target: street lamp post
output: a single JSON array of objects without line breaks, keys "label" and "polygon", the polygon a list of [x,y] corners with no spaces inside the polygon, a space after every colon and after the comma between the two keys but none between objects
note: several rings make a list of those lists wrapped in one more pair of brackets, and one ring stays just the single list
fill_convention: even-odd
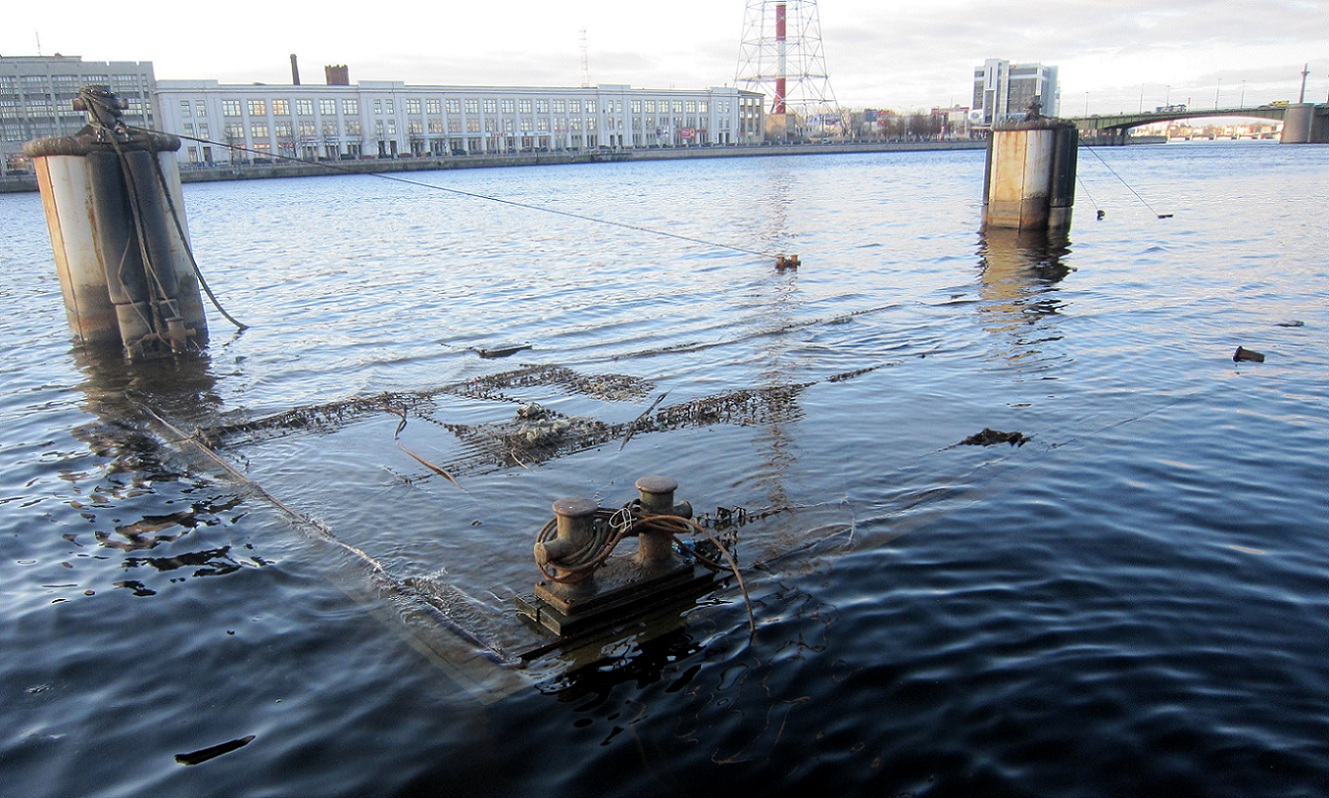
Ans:
[{"label": "street lamp post", "polygon": [[1218,87],[1216,90],[1215,106],[1215,110],[1218,110],[1219,106],[1221,91],[1221,76],[1218,80]]}]

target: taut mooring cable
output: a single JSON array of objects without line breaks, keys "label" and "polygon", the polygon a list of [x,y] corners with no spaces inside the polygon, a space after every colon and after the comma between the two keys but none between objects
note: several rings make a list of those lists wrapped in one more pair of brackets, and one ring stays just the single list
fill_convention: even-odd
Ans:
[{"label": "taut mooring cable", "polygon": [[1110,173],[1117,177],[1128,190],[1138,198],[1145,207],[1155,214],[1158,219],[1163,219],[1172,218],[1173,214],[1161,214],[1154,208],[1123,178],[1091,147],[1084,143],[1083,139],[1080,139],[1080,147],[1088,151],[1096,157]]},{"label": "taut mooring cable", "polygon": [[[353,175],[363,175],[405,184],[437,190],[457,195],[560,216],[686,241],[709,247],[724,249],[761,257],[779,259],[785,257],[783,253],[769,253],[642,226],[486,195],[378,172],[363,172],[334,163],[318,162],[317,166],[333,171]],[[232,144],[227,144],[181,134],[167,134],[183,139],[209,145],[224,147],[230,150],[294,163],[311,164],[308,160],[267,152],[261,152]],[[136,128],[132,128],[146,132],[162,132]]]}]

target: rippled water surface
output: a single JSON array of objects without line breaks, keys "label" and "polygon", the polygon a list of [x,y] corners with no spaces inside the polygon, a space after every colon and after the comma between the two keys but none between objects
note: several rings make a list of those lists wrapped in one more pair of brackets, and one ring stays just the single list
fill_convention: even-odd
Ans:
[{"label": "rippled water surface", "polygon": [[[764,158],[418,173],[409,179],[739,248],[727,249],[366,176],[185,186],[194,250],[227,309],[252,327],[239,335],[214,313],[206,358],[133,367],[71,347],[38,196],[0,195],[0,642],[0,783],[13,795],[704,795],[741,788],[805,794],[1320,795],[1329,791],[1329,407],[1328,148],[1247,142],[1082,150],[1075,225],[1064,240],[978,234],[981,151]],[[644,473],[672,474],[700,514],[742,507],[749,522],[730,529],[758,629],[750,634],[743,595],[732,580],[685,612],[593,647],[539,654],[544,638],[515,619],[512,602],[538,579],[530,549],[554,498],[581,495],[620,505]],[[984,428],[1022,434],[1023,445],[960,445]],[[245,745],[192,766],[176,756],[251,737]],[[803,268],[781,274],[755,253],[799,252]],[[1237,345],[1266,354],[1264,363],[1232,361]],[[225,466],[166,427],[213,445]],[[507,358],[476,353],[523,345]],[[451,473],[456,485],[402,450]],[[532,401],[549,415],[517,416]]]}]

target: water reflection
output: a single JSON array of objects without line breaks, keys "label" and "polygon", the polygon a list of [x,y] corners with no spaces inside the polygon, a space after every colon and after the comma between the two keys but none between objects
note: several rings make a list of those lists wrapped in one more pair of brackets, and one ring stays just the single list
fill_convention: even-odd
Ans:
[{"label": "water reflection", "polygon": [[1005,339],[999,355],[1011,361],[1038,354],[1040,345],[1061,339],[1061,334],[1050,323],[1065,307],[1058,293],[1058,285],[1072,270],[1062,261],[1071,251],[1066,231],[1022,231],[1003,229],[987,229],[979,234],[980,302],[980,322],[984,329]]},{"label": "water reflection", "polygon": [[[159,573],[191,568],[193,577],[230,574],[243,567],[266,565],[262,559],[234,554],[232,543],[222,543],[198,532],[207,527],[222,526],[229,517],[241,512],[239,496],[202,478],[192,478],[175,454],[162,448],[160,439],[173,437],[154,420],[153,413],[191,431],[217,415],[221,406],[209,357],[197,355],[128,363],[118,347],[112,352],[84,346],[71,352],[83,379],[77,386],[84,396],[78,405],[96,420],[70,431],[100,461],[91,467],[80,457],[60,472],[79,497],[67,502],[92,526],[91,535],[97,548],[124,553],[121,568],[142,578],[114,581],[115,586],[132,590],[137,597],[157,594],[145,582],[158,580],[141,572],[147,568]],[[167,550],[166,556],[142,556],[152,550]],[[82,547],[76,534],[70,540]]]}]

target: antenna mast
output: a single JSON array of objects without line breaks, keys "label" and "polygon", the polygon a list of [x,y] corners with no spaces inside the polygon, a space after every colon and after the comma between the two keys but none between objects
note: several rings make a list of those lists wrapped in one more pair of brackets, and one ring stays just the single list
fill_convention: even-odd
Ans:
[{"label": "antenna mast", "polygon": [[583,78],[582,85],[583,88],[589,88],[591,84],[589,66],[587,28],[580,29],[580,46]]}]

